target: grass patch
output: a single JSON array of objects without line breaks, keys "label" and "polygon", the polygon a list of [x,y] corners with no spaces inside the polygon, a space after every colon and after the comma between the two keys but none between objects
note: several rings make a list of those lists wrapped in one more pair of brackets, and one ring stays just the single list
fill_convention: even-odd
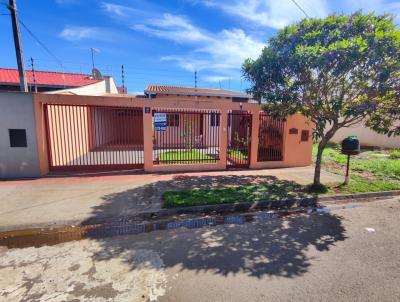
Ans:
[{"label": "grass patch", "polygon": [[390,150],[389,153],[389,158],[395,160],[399,159],[400,161],[400,150]]},{"label": "grass patch", "polygon": [[[396,149],[391,151],[363,151],[359,156],[352,156],[350,163],[350,167],[351,171],[355,171],[361,173],[371,174],[380,179],[391,179],[400,181],[400,158],[397,158],[398,154]],[[323,153],[323,168],[325,168],[324,164],[335,164],[336,166],[335,172],[343,171],[347,161],[347,155],[341,154],[339,145],[330,144],[325,149]],[[313,150],[314,158],[317,150],[317,146],[315,143]]]},{"label": "grass patch", "polygon": [[236,158],[239,159],[243,160],[247,160],[248,156],[242,152],[238,150],[229,150],[228,152],[231,156]]},{"label": "grass patch", "polygon": [[325,185],[315,188],[310,185],[305,186],[290,182],[283,182],[259,184],[257,185],[249,184],[238,187],[203,189],[172,191],[167,191],[163,193],[164,208],[171,208],[232,203],[266,201],[275,201],[289,199],[338,194],[347,194],[384,191],[400,190],[400,182],[391,182],[375,180],[370,180],[353,175],[348,186],[337,183]]},{"label": "grass patch", "polygon": [[295,183],[286,182],[282,183],[276,183],[269,184],[245,185],[238,187],[230,187],[224,188],[191,190],[171,191],[167,191],[163,193],[164,207],[169,208],[217,204],[244,202],[253,202],[265,200],[275,200],[290,199],[298,197],[303,197],[310,196],[304,189],[304,187]]},{"label": "grass patch", "polygon": [[359,193],[376,192],[396,190],[400,190],[400,182],[392,182],[377,180],[366,179],[362,177],[356,176],[351,177],[349,185],[330,186],[330,190],[331,192],[344,194],[349,193]]},{"label": "grass patch", "polygon": [[180,162],[178,161],[183,161],[186,163],[190,163],[193,159],[193,161],[204,160],[213,160],[215,159],[205,153],[200,152],[195,150],[186,150],[184,151],[169,151],[165,152],[160,155],[160,161],[175,161]]},{"label": "grass patch", "polygon": [[[239,186],[229,186],[217,188],[174,191],[167,191],[163,193],[164,207],[169,208],[230,203],[266,201],[275,201],[289,199],[338,194],[348,194],[400,190],[400,160],[398,157],[398,151],[382,151],[364,151],[358,156],[352,157],[351,162],[350,185],[344,185],[340,183],[326,184],[316,188],[311,186],[304,186],[292,182],[277,180],[266,181],[258,184],[250,183],[244,183]],[[323,159],[323,169],[344,175],[345,167],[347,160],[347,156],[340,153],[340,146],[331,144],[324,150]],[[245,155],[239,151],[230,150],[232,156],[237,157]],[[316,154],[317,146],[314,145],[313,153]],[[168,158],[178,159],[170,154]],[[188,155],[184,158],[190,158]]]}]

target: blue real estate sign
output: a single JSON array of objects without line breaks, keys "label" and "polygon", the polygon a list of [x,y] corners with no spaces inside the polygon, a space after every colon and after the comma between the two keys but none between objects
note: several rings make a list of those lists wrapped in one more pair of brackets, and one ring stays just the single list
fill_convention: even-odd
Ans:
[{"label": "blue real estate sign", "polygon": [[166,113],[154,113],[154,127],[155,131],[166,131],[167,125],[167,117]]}]

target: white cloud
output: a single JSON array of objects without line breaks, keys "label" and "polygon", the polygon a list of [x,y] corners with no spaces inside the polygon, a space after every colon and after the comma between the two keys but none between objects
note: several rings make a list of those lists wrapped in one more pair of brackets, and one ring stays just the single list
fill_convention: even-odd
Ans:
[{"label": "white cloud", "polygon": [[126,9],[126,7],[124,6],[105,2],[101,4],[102,9],[107,12],[121,17],[125,17],[128,15]]},{"label": "white cloud", "polygon": [[[278,29],[297,21],[305,17],[303,12],[301,12],[291,0],[250,0],[246,1],[236,0],[231,1],[211,0],[203,0],[199,2],[208,7],[213,7],[221,10],[227,14],[234,16],[236,16],[260,26],[264,26]],[[324,17],[328,12],[326,2],[323,0],[296,0],[299,5],[312,17]]]},{"label": "white cloud", "polygon": [[[197,0],[192,2],[196,4],[200,3],[207,7],[218,9],[229,15],[235,16],[250,22],[255,25],[265,27],[270,27],[275,29],[279,29],[285,26],[300,20],[305,17],[304,13],[298,8],[292,0],[250,0],[246,1],[236,0],[227,1],[221,0]],[[296,0],[300,7],[304,9],[308,16],[320,18],[335,12],[340,12],[351,13],[357,10],[361,10],[365,12],[375,12],[379,14],[386,13],[390,13],[395,15],[397,20],[400,21],[400,3],[387,0],[337,0],[333,1],[327,0]]]},{"label": "white cloud", "polygon": [[140,31],[156,36],[160,38],[171,40],[179,43],[198,42],[202,41],[207,43],[210,39],[209,36],[200,29],[192,25],[185,17],[168,14],[164,14],[161,18],[152,19],[147,21],[146,24],[136,24],[130,27],[135,30]]},{"label": "white cloud", "polygon": [[121,38],[121,34],[107,28],[93,27],[82,26],[66,25],[63,30],[59,33],[59,37],[72,42],[78,42],[84,40],[96,40],[105,41],[109,42]]},{"label": "white cloud", "polygon": [[265,43],[254,37],[248,34],[241,28],[224,29],[216,32],[212,32],[194,24],[190,19],[185,16],[166,13],[160,7],[152,6],[153,9],[138,9],[128,6],[117,5],[109,2],[103,2],[101,6],[103,10],[111,17],[126,24],[130,29],[164,40],[168,40],[181,45],[179,53],[165,54],[159,58],[163,61],[169,61],[174,62],[182,69],[192,72],[196,70],[202,72],[202,79],[212,82],[216,82],[234,78],[238,79],[241,75],[241,67],[245,59],[249,57],[254,58],[259,56]]},{"label": "white cloud", "polygon": [[216,83],[226,81],[232,79],[228,76],[221,76],[215,75],[217,76],[207,76],[201,77],[201,81],[202,80],[206,82]]},{"label": "white cloud", "polygon": [[94,39],[99,37],[100,33],[99,29],[97,28],[92,27],[76,26],[70,26],[68,25],[63,29],[59,35],[61,37],[69,41],[78,41],[84,39]]},{"label": "white cloud", "polygon": [[76,0],[55,0],[55,2],[59,5],[67,5],[74,4],[78,1]]},{"label": "white cloud", "polygon": [[185,17],[168,14],[165,14],[160,18],[148,20],[144,23],[133,25],[132,29],[160,38],[173,41],[177,43],[190,45],[194,48],[188,53],[181,55],[164,56],[161,60],[176,61],[181,68],[189,71],[200,70],[207,70],[217,72],[221,72],[231,75],[233,73],[237,76],[244,60],[249,57],[254,58],[258,57],[265,44],[248,35],[241,29],[226,29],[216,33],[212,33],[205,30],[194,25]]}]

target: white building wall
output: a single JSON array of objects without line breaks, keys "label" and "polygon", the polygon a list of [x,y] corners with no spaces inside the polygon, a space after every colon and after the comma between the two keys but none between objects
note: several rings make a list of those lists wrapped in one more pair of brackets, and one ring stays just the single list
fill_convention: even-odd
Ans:
[{"label": "white building wall", "polygon": [[347,128],[343,128],[339,130],[332,139],[330,142],[339,143],[345,138],[351,135],[356,135],[359,139],[362,146],[371,146],[385,148],[400,148],[400,136],[394,137],[389,137],[385,135],[379,134],[371,130],[363,125],[357,125]]},{"label": "white building wall", "polygon": [[[39,177],[40,173],[35,120],[32,94],[28,93],[10,92],[0,92],[0,178],[12,178]],[[27,147],[10,147],[9,129],[26,129]]]},{"label": "white building wall", "polygon": [[100,81],[96,83],[80,87],[46,92],[48,94],[66,94],[85,95],[100,96],[106,94],[118,94],[118,91],[115,83],[112,77],[104,77],[104,80]]}]

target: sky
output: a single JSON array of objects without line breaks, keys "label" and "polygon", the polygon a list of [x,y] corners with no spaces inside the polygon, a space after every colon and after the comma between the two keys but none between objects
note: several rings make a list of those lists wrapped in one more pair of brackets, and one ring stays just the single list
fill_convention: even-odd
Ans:
[{"label": "sky", "polygon": [[[109,0],[105,1],[79,0],[17,0],[18,13],[21,21],[29,30],[21,26],[22,43],[26,68],[30,68],[30,57],[34,59],[35,70],[90,73],[92,66],[90,48],[95,48],[95,65],[103,74],[113,76],[118,86],[122,84],[121,66],[124,65],[125,83],[130,93],[142,93],[145,87],[150,84],[174,85],[193,87],[196,70],[198,87],[218,88],[243,91],[250,85],[242,78],[241,65],[246,58],[257,58],[270,37],[283,27],[306,17],[292,0],[172,0],[156,1],[134,0]],[[310,17],[323,17],[333,13],[350,13],[361,9],[365,12],[391,13],[396,16],[396,23],[400,22],[400,1],[378,0],[295,0]],[[0,59],[0,67],[17,68],[10,19],[5,0],[0,0]],[[30,32],[39,39],[42,45],[33,38]]]}]

